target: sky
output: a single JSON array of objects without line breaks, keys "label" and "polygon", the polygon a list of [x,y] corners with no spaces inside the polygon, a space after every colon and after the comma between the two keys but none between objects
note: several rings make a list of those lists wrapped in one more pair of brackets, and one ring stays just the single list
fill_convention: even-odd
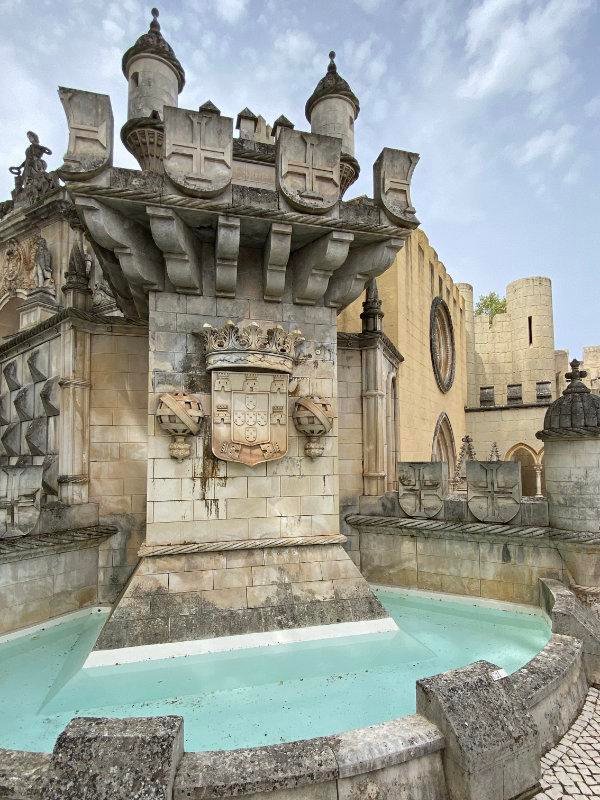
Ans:
[{"label": "sky", "polygon": [[[158,3],[163,35],[171,43],[186,72],[186,85],[178,105],[194,109],[209,98],[227,115],[234,117],[245,105],[271,122],[283,113],[300,129],[308,129],[303,105],[326,70],[329,49],[336,50],[338,69],[360,99],[361,109],[356,125],[356,154],[363,172],[344,198],[372,193],[372,164],[384,146],[416,151],[422,156],[413,176],[412,201],[429,240],[455,281],[472,283],[477,297],[492,290],[502,295],[509,281],[531,275],[549,276],[553,283],[555,345],[579,356],[583,346],[600,344],[599,304],[600,202],[600,0],[209,0],[162,0]],[[0,0],[0,115],[3,153],[0,159],[0,200],[8,197],[13,182],[7,167],[22,162],[27,130],[34,130],[53,152],[48,167],[57,169],[67,146],[67,127],[56,89],[60,85],[110,94],[115,118],[115,165],[138,167],[120,143],[118,132],[126,119],[126,83],[121,71],[121,55],[149,25],[151,3],[138,0]]]}]

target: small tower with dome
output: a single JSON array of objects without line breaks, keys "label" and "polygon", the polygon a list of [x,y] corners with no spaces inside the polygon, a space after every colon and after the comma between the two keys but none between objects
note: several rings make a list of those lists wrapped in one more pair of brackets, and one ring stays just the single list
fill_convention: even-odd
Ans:
[{"label": "small tower with dome", "polygon": [[571,370],[566,376],[568,384],[562,395],[549,406],[544,419],[544,428],[535,435],[544,442],[544,460],[550,524],[554,527],[569,530],[600,532],[600,396],[594,395],[582,380],[587,373],[580,369],[581,363],[576,359],[571,362]]}]

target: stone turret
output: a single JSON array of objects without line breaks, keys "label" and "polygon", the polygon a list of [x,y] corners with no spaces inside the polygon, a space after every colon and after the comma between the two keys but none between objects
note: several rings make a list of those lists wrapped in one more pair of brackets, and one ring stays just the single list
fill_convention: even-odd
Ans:
[{"label": "stone turret", "polygon": [[600,525],[600,397],[592,394],[582,380],[588,374],[580,368],[581,362],[574,359],[571,363],[571,371],[565,376],[569,382],[561,397],[554,401],[545,414],[543,430],[535,435],[544,442],[544,461],[550,525],[561,529],[599,532]]},{"label": "stone turret", "polygon": [[360,110],[359,101],[347,82],[339,75],[335,61],[335,51],[330,51],[329,56],[330,60],[326,74],[319,82],[306,103],[305,110],[306,117],[311,125],[311,132],[341,138],[342,142],[341,177],[341,193],[342,197],[349,186],[356,181],[360,172],[360,167],[354,156],[354,124]]},{"label": "stone turret", "polygon": [[185,73],[171,46],[163,37],[158,19],[159,11],[154,7],[148,32],[142,35],[123,55],[122,70],[128,82],[128,120],[121,130],[121,139],[128,150],[135,156],[144,171],[162,172],[162,158],[164,143],[164,106],[178,106],[178,94],[184,89]]}]

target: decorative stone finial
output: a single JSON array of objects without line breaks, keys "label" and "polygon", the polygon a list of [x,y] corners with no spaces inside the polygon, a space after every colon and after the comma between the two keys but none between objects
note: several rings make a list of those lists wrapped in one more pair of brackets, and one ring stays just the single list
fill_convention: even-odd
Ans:
[{"label": "decorative stone finial", "polygon": [[[580,370],[579,368],[582,362],[574,358],[570,363],[571,368],[571,372],[565,373],[565,378],[571,383],[575,381],[582,381],[580,380],[588,375],[587,370]],[[588,391],[587,387],[583,387]],[[569,388],[567,386],[566,392]]]},{"label": "decorative stone finial", "polygon": [[150,24],[149,29],[151,31],[160,32],[160,23],[158,22],[159,10],[155,7],[151,9],[151,13],[153,18]]},{"label": "decorative stone finial", "polygon": [[379,297],[376,278],[372,278],[367,282],[365,299],[363,303],[363,311],[360,316],[362,323],[362,333],[381,333],[383,329],[382,325],[382,321],[384,314],[381,309],[382,303]]},{"label": "decorative stone finial", "polygon": [[164,38],[161,32],[161,27],[158,21],[159,12],[157,8],[151,8],[152,18],[147,33],[141,35],[132,47],[127,50],[123,56],[122,63],[123,74],[128,78],[128,64],[136,56],[143,54],[155,55],[168,62],[173,68],[177,76],[178,84],[178,91],[181,92],[185,83],[185,73],[171,46]]},{"label": "decorative stone finial", "polygon": [[320,100],[329,95],[336,95],[346,98],[354,107],[355,112],[354,119],[358,116],[360,108],[358,99],[347,82],[339,75],[335,61],[336,52],[332,50],[329,54],[329,62],[326,75],[320,80],[306,104],[305,109],[306,118],[310,122],[313,108]]}]

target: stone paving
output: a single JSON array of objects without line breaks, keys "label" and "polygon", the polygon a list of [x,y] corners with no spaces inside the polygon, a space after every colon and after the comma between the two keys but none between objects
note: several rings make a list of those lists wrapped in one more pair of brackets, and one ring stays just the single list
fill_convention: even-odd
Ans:
[{"label": "stone paving", "polygon": [[535,800],[588,800],[588,798],[600,798],[600,692],[598,688],[591,688],[581,713],[571,728],[558,744],[542,758],[542,776],[541,783],[543,791],[536,796]]}]

